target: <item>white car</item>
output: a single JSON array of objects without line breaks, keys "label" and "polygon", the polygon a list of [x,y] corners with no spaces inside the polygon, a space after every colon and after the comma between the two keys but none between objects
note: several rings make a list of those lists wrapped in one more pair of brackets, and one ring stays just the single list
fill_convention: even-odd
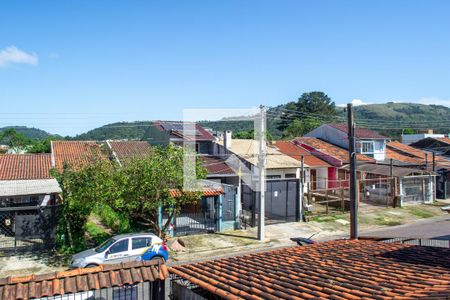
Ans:
[{"label": "white car", "polygon": [[71,268],[77,268],[92,267],[104,264],[114,264],[124,262],[147,260],[158,258],[163,258],[164,260],[168,260],[168,251],[166,246],[162,240],[156,235],[149,233],[143,233],[139,234],[127,234],[117,235],[109,239],[96,248],[90,249],[73,255],[70,265]]}]

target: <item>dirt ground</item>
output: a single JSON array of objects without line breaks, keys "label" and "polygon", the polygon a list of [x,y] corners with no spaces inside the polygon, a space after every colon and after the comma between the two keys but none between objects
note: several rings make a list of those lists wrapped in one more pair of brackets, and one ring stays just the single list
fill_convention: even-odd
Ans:
[{"label": "dirt ground", "polygon": [[[320,241],[347,237],[349,232],[349,213],[337,213],[324,216],[314,217],[310,223],[286,223],[267,225],[265,232],[266,238],[264,242],[256,240],[257,228],[250,228],[246,230],[236,230],[223,233],[196,235],[181,237],[186,247],[185,251],[171,254],[170,263],[180,263],[235,254],[266,250],[295,245],[289,238],[294,237],[308,237],[315,234],[313,240]],[[359,228],[361,232],[407,224],[413,224],[425,220],[430,220],[448,215],[439,208],[450,203],[437,202],[433,204],[408,206],[401,208],[390,208],[365,205],[360,205]],[[45,273],[67,269],[63,258],[50,253],[28,254],[19,254],[13,255],[5,253],[0,253],[0,277],[15,275],[23,275],[33,273]]]}]

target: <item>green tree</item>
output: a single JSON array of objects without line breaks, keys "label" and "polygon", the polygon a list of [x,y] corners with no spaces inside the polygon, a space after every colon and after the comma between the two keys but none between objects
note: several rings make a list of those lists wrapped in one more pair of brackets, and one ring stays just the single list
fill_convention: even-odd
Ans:
[{"label": "green tree", "polygon": [[[163,148],[157,147],[153,148],[151,156],[141,159],[135,159],[121,169],[119,179],[125,187],[123,197],[111,198],[112,202],[109,203],[112,207],[125,212],[129,217],[146,224],[156,233],[160,236],[164,235],[175,214],[180,212],[183,205],[199,202],[202,192],[181,192],[183,188],[183,149],[169,145],[168,147]],[[198,159],[196,162],[196,171],[197,179],[202,179],[206,177],[206,171],[201,165]],[[162,228],[159,227],[158,220],[160,206],[168,217],[167,221],[163,224]],[[169,192],[172,190],[180,191],[179,195],[174,196]]]},{"label": "green tree", "polygon": [[7,145],[15,152],[19,152],[25,150],[26,150],[27,147],[33,143],[31,139],[26,138],[23,134],[16,132],[16,130],[12,128],[10,128],[3,131],[0,135],[0,141],[1,141]]},{"label": "green tree", "polygon": [[322,92],[317,91],[307,93],[303,93],[297,102],[288,102],[283,108],[283,114],[280,122],[279,129],[284,131],[284,137],[290,137],[302,135],[320,125],[324,122],[331,120],[337,115],[336,106],[329,96]]}]

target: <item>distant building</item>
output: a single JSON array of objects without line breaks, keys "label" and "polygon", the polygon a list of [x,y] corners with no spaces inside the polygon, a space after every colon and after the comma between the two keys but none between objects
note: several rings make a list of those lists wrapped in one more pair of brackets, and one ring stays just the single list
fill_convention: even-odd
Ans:
[{"label": "distant building", "polygon": [[[386,156],[386,143],[390,139],[376,132],[362,128],[355,128],[356,146],[356,152],[373,158],[376,160],[384,160]],[[348,132],[348,127],[344,124],[324,124],[306,134],[305,137],[313,137],[321,139],[330,143],[341,147],[345,149],[349,149]]]},{"label": "distant building", "polygon": [[442,138],[446,136],[443,134],[436,134],[432,131],[434,130],[428,130],[428,131],[424,133],[414,134],[402,134],[401,137],[401,143],[408,145],[409,145],[423,139],[428,138]]}]

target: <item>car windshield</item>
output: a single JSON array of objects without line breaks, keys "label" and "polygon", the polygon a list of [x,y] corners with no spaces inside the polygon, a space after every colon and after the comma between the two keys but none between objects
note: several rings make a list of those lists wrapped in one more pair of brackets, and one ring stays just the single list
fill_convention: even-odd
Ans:
[{"label": "car windshield", "polygon": [[99,246],[95,248],[95,251],[98,253],[104,252],[106,249],[114,243],[116,242],[116,240],[112,238],[109,239],[104,242]]}]

